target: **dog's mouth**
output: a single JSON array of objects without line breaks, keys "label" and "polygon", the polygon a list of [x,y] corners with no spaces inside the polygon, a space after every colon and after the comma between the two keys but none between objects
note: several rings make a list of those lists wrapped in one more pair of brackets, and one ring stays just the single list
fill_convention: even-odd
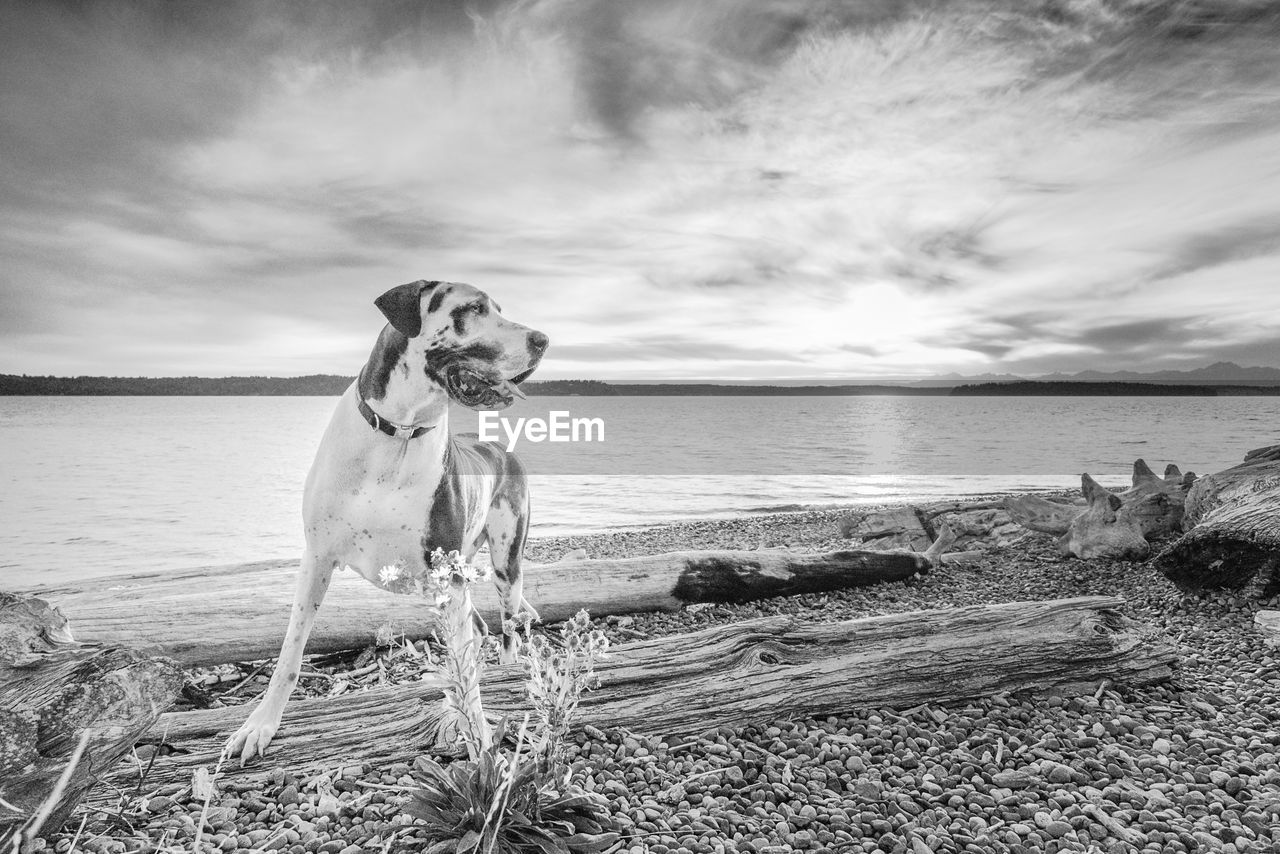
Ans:
[{"label": "dog's mouth", "polygon": [[447,393],[458,403],[473,409],[504,409],[512,404],[516,398],[526,398],[525,393],[517,387],[535,371],[537,365],[508,379],[495,372],[482,370],[473,364],[454,363],[445,370],[444,376]]}]

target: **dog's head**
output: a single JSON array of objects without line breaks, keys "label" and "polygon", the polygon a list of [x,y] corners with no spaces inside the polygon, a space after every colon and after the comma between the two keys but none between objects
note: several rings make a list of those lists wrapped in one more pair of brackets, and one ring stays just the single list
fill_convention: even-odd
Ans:
[{"label": "dog's head", "polygon": [[515,397],[524,397],[517,385],[534,372],[548,344],[547,335],[503,318],[499,306],[483,291],[463,283],[419,281],[394,287],[374,300],[392,327],[407,338],[405,356],[411,370],[418,369],[457,402],[472,409],[501,409],[510,405]]}]

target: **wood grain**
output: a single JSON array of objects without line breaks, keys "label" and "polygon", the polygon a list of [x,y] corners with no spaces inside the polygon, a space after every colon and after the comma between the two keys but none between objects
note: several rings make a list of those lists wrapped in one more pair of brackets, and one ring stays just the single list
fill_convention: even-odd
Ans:
[{"label": "wood grain", "polygon": [[[77,639],[164,653],[189,666],[270,658],[278,654],[290,612],[296,561],[270,561],[232,567],[137,575],[38,588],[32,591],[56,604],[73,623]],[[676,611],[691,602],[731,602],[903,580],[930,568],[933,555],[855,550],[814,553],[763,551],[690,551],[612,560],[578,560],[526,567],[525,594],[547,623],[566,619],[584,607],[594,616],[652,611]],[[311,653],[367,647],[382,626],[414,639],[428,636],[436,625],[433,614],[420,598],[384,592],[353,573],[336,572],[306,650]],[[478,585],[476,605],[496,630],[499,602],[490,585]]]},{"label": "wood grain", "polygon": [[[1135,685],[1167,679],[1176,653],[1119,612],[1124,600],[1108,596],[924,611],[821,624],[805,623],[791,616],[768,617],[615,647],[599,668],[601,687],[583,696],[579,721],[662,736],[697,734],[722,725],[736,726],[788,716],[827,716],[866,706],[906,708],[923,703],[949,703],[1014,691],[1086,686],[1090,692],[1104,678]],[[432,746],[441,693],[426,682],[368,690],[364,693],[290,703],[268,759],[243,769],[224,765],[223,773],[231,777],[255,776],[276,765],[297,771],[337,768],[351,763],[407,761]],[[223,743],[248,714],[248,707],[165,714],[146,740],[170,744],[178,752],[158,759],[147,785],[189,780],[193,768],[216,763]],[[522,677],[518,667],[495,667],[484,676],[486,707],[492,712],[521,713],[525,708]],[[119,782],[128,783],[133,772],[123,770]]]},{"label": "wood grain", "polygon": [[6,843],[57,789],[57,783],[84,737],[84,748],[44,825],[47,830],[56,829],[90,788],[132,748],[136,739],[175,701],[182,684],[181,673],[174,662],[146,657],[131,651],[76,644],[67,638],[65,618],[41,599],[0,594],[0,849],[8,849]]},{"label": "wood grain", "polygon": [[1180,538],[1164,549],[1155,559],[1155,564],[1168,579],[1184,591],[1214,588],[1239,589],[1261,573],[1265,581],[1263,596],[1268,597],[1280,591],[1280,445],[1252,450],[1240,465],[1199,479],[1191,487],[1186,499],[1186,522],[1194,525]]}]

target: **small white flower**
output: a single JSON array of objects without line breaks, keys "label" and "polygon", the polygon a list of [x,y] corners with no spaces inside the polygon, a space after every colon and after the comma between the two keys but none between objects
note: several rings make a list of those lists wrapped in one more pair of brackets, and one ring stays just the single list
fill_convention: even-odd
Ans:
[{"label": "small white flower", "polygon": [[379,571],[379,579],[381,584],[388,585],[400,579],[403,574],[403,567],[397,564],[382,567]]},{"label": "small white flower", "polygon": [[491,570],[487,567],[483,568],[470,564],[462,563],[459,568],[459,574],[464,582],[473,583],[487,580],[491,574]]}]

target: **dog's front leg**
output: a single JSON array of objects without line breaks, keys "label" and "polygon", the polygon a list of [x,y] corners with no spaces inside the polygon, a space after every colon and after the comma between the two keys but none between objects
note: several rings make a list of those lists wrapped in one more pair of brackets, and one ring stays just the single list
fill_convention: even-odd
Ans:
[{"label": "dog's front leg", "polygon": [[289,697],[298,680],[304,648],[331,579],[334,568],[333,562],[327,559],[321,560],[308,553],[304,558],[298,574],[290,620],[277,664],[267,689],[259,703],[242,726],[227,742],[222,754],[233,758],[239,754],[241,766],[256,755],[266,756],[268,746],[276,732]]}]

